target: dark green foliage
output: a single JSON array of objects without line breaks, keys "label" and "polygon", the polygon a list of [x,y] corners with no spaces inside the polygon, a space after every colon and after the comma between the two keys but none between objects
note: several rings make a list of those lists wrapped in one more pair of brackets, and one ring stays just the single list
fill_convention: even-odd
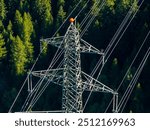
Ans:
[{"label": "dark green foliage", "polygon": [[15,33],[19,35],[20,37],[22,32],[22,27],[23,19],[19,10],[16,10],[14,21],[15,29]]},{"label": "dark green foliage", "polygon": [[116,0],[106,0],[106,5],[109,9],[113,11],[115,6]]},{"label": "dark green foliage", "polygon": [[13,20],[14,18],[14,14],[15,16],[16,9],[18,9],[20,1],[18,0],[4,0],[7,2],[5,2],[7,6],[7,15],[10,20]]},{"label": "dark green foliage", "polygon": [[63,22],[66,16],[66,12],[64,10],[64,4],[65,4],[64,0],[59,0],[57,4],[58,14],[57,12],[56,25],[56,29],[60,28],[59,27]]},{"label": "dark green foliage", "polygon": [[12,70],[12,71],[14,74],[19,75],[23,75],[25,72],[26,65],[27,59],[26,51],[25,49],[25,45],[24,45],[22,40],[21,40],[19,36],[15,37],[17,38],[13,38],[13,42],[11,46],[11,54],[12,52],[11,56]]},{"label": "dark green foliage", "polygon": [[34,3],[34,7],[32,7],[35,14],[34,14],[36,18],[38,21],[38,23],[40,26],[41,35],[46,36],[44,37],[50,36],[52,30],[53,18],[52,14],[51,13],[51,1],[49,0],[36,0],[32,3]]},{"label": "dark green foliage", "polygon": [[65,1],[63,0],[58,0],[57,4],[57,8],[61,7],[59,6],[64,6],[65,5]]},{"label": "dark green foliage", "polygon": [[0,34],[0,60],[1,60],[5,57],[7,52],[4,39],[2,34]]},{"label": "dark green foliage", "polygon": [[31,37],[34,31],[33,26],[32,20],[30,14],[25,12],[24,11],[23,18],[21,14],[17,9],[16,11],[15,18],[15,22],[16,34],[20,36],[21,40],[22,40],[24,45],[25,45],[26,54],[28,58],[28,63],[31,63],[33,60],[33,46],[31,42]]},{"label": "dark green foliage", "polygon": [[1,64],[1,60],[5,58],[7,53],[6,46],[5,37],[4,39],[6,32],[6,31],[4,27],[3,23],[0,19],[0,62]]},{"label": "dark green foliage", "polygon": [[0,0],[0,20],[4,20],[6,17],[6,11],[7,13],[6,8],[4,1],[5,0]]},{"label": "dark green foliage", "polygon": [[26,53],[28,58],[28,61],[30,64],[33,60],[33,44],[31,42],[31,34],[32,36],[34,29],[33,31],[33,27],[32,20],[30,14],[25,12],[23,16],[23,24],[22,35],[21,35],[23,42],[25,46]]},{"label": "dark green foliage", "polygon": [[41,43],[40,47],[41,46],[40,50],[41,48],[40,52],[41,51],[43,56],[47,56],[46,55],[48,51],[48,44],[45,42],[41,42]]},{"label": "dark green foliage", "polygon": [[13,26],[11,21],[9,21],[9,23],[7,27],[7,31],[9,34],[13,34],[12,27]]},{"label": "dark green foliage", "polygon": [[21,0],[20,2],[19,9],[21,13],[26,12],[30,11],[29,10],[30,5],[29,4],[28,0]]},{"label": "dark green foliage", "polygon": [[12,86],[11,90],[7,91],[7,89],[2,95],[2,107],[3,105],[2,111],[4,112],[8,112],[9,107],[10,109],[10,104],[12,103],[15,98],[15,96],[17,93],[17,92],[16,88],[13,88]]}]

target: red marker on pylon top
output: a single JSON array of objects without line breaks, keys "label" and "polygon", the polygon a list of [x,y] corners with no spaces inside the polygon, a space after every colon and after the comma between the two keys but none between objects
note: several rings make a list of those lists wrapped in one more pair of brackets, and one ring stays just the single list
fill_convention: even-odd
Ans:
[{"label": "red marker on pylon top", "polygon": [[69,19],[70,23],[72,23],[76,20],[73,18],[71,18]]}]

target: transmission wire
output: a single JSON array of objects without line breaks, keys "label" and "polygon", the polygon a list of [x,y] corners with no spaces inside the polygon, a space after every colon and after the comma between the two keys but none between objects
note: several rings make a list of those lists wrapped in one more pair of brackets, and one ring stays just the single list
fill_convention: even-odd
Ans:
[{"label": "transmission wire", "polygon": [[[137,12],[137,11],[136,12],[132,19],[130,20],[129,24],[127,26],[122,35],[121,35],[121,38],[125,32],[128,27],[135,16]],[[92,90],[89,95],[85,105],[87,105],[87,103],[92,93]],[[103,65],[96,79],[98,79],[103,67]],[[122,39],[120,38],[115,46],[113,49],[114,50],[115,47],[116,47],[117,44],[119,43],[120,39]],[[106,60],[107,61],[110,56],[110,54]],[[102,63],[102,60],[101,60],[102,58],[100,58],[101,61],[100,61]],[[84,106],[84,109],[83,110],[85,109],[85,106]],[[114,51],[111,51],[111,53]],[[96,68],[98,68],[97,66]],[[132,7],[133,8],[133,6]],[[125,19],[123,21],[124,21]],[[104,53],[104,54],[106,54]],[[138,9],[139,9],[139,8]],[[130,13],[130,12],[129,12]],[[107,51],[106,51],[107,52]],[[99,63],[99,62],[98,62]],[[99,64],[100,65],[100,64]]]},{"label": "transmission wire", "polygon": [[[133,79],[132,80],[128,86],[127,91],[126,89],[127,93],[126,91],[122,98],[119,104],[118,105],[118,110],[120,110],[122,106],[123,105],[123,107],[121,111],[122,113],[128,101],[131,94],[138,79],[141,73],[146,62],[148,57],[149,57],[150,51],[149,53],[150,48],[149,48],[146,53],[137,70],[135,74],[134,75]],[[124,106],[123,104],[125,102]]]},{"label": "transmission wire", "polygon": [[[147,39],[150,34],[150,31],[149,31],[144,39],[144,40],[141,45],[133,60],[132,61],[132,62],[129,67],[128,70],[127,70],[125,75],[124,76],[117,89],[118,92],[123,83],[126,78],[126,77],[128,74],[128,73],[130,70],[133,64],[137,58],[137,57],[139,54]],[[112,98],[105,111],[106,113],[111,104],[113,100]]]}]

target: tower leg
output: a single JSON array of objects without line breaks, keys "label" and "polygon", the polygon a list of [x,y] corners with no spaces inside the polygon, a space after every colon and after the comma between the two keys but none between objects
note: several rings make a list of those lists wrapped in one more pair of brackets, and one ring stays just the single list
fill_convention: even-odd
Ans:
[{"label": "tower leg", "polygon": [[118,113],[118,93],[116,91],[113,95],[113,111],[112,109],[113,113]]}]

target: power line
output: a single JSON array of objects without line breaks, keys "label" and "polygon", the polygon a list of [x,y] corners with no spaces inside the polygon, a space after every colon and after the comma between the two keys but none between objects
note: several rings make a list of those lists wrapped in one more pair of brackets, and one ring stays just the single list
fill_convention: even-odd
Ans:
[{"label": "power line", "polygon": [[121,99],[121,100],[118,105],[118,108],[119,112],[122,106],[122,110],[121,111],[122,113],[128,101],[131,94],[138,79],[140,75],[147,60],[149,56],[150,52],[150,46],[143,58],[139,66],[132,79],[129,85],[128,86],[126,91]]},{"label": "power line", "polygon": [[[80,35],[80,37],[82,37],[91,24],[95,18],[98,14],[101,9],[102,9],[106,2],[106,0],[103,0],[103,1],[100,5],[98,9],[95,14],[95,15],[92,16],[82,31]],[[94,9],[98,7],[95,6],[93,10],[96,10]],[[99,4],[99,3],[98,2],[98,4]],[[91,13],[92,13],[92,12],[91,11]]]},{"label": "power line", "polygon": [[[103,0],[102,3],[100,4],[101,1],[100,0],[97,0],[95,3],[94,6],[93,5],[89,12],[86,15],[83,20],[81,21],[81,23],[80,23],[80,28],[82,28],[84,24],[87,22],[88,18],[90,18],[91,19],[90,16],[93,17],[92,12],[94,12],[96,8],[102,7],[101,6],[103,3],[106,2],[106,0]],[[100,6],[98,7],[98,5]],[[95,13],[97,15],[97,13]],[[100,5],[99,5],[100,4]],[[90,21],[90,20],[89,20]]]},{"label": "power line", "polygon": [[[114,36],[108,46],[104,52],[104,56],[106,57],[106,56],[111,48],[115,42],[115,41],[121,32],[127,22],[131,15],[134,11],[133,9],[134,7],[134,2],[133,4],[125,17],[122,22]],[[125,32],[129,26],[131,22],[135,16],[142,4],[144,0],[143,0],[139,7],[135,13],[132,17],[128,24],[127,25],[125,29],[119,38],[117,42],[107,57],[108,58],[105,58],[105,62],[106,62],[112,53],[122,37]],[[102,58],[101,57],[97,64],[93,70],[91,74],[92,74],[92,76],[94,75],[102,62]],[[91,91],[87,99],[83,110],[84,110],[88,102],[88,100],[89,100],[92,93],[92,91]],[[103,68],[103,64],[100,70],[96,79],[98,79],[100,75]]]},{"label": "power line", "polygon": [[[127,76],[130,70],[138,56],[140,52],[146,41],[150,34],[150,31],[149,31],[143,41],[140,47],[133,60],[132,61],[132,62],[129,67],[124,76],[117,89],[118,92],[119,90]],[[112,98],[108,105],[105,111],[106,113],[111,104],[113,99]]]}]

